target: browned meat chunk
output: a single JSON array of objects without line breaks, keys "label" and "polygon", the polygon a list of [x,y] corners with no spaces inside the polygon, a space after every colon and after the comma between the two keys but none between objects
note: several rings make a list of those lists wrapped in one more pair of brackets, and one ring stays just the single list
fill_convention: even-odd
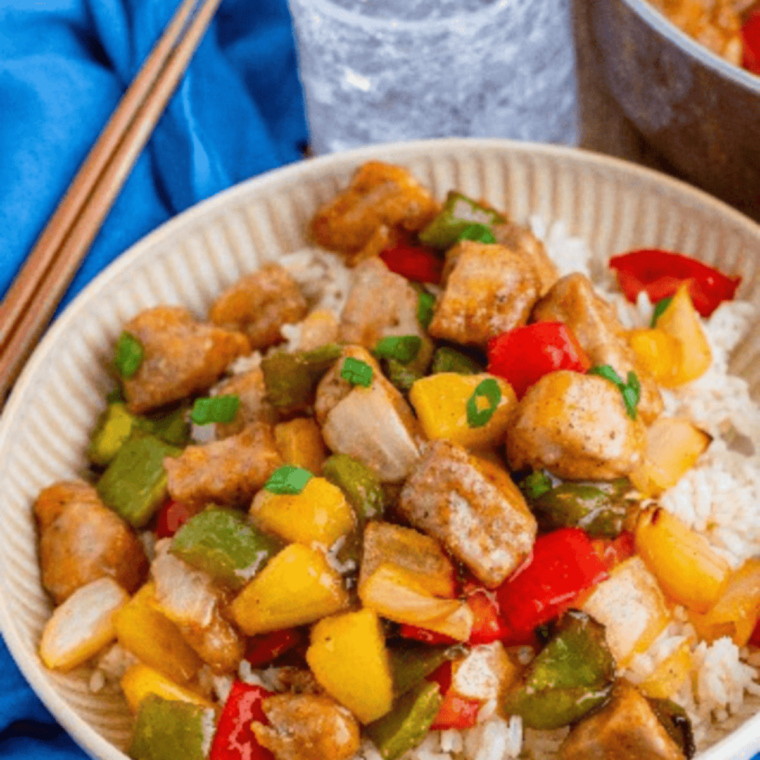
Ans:
[{"label": "browned meat chunk", "polygon": [[432,336],[464,344],[472,344],[485,347],[490,338],[526,323],[531,310],[540,293],[540,281],[535,269],[521,254],[502,246],[463,241],[448,252],[446,268],[448,272],[445,291],[438,300],[429,331]]},{"label": "browned meat chunk", "polygon": [[610,480],[627,475],[641,462],[645,439],[643,423],[628,416],[620,390],[611,382],[601,377],[566,371],[559,371],[545,375],[529,389],[516,408],[511,425],[507,432],[507,459],[512,470],[545,468],[559,477],[574,480]]},{"label": "browned meat chunk", "polygon": [[201,446],[188,446],[178,458],[165,458],[164,463],[168,478],[168,489],[172,498],[192,508],[200,508],[209,503],[246,506],[276,468],[283,464],[276,447],[272,426],[259,421],[248,426],[239,434]]},{"label": "browned meat chunk", "polygon": [[540,295],[545,294],[557,280],[559,276],[558,270],[548,254],[544,245],[528,228],[513,222],[509,222],[505,224],[493,225],[493,231],[498,243],[523,255],[536,271],[540,281]]},{"label": "browned meat chunk", "polygon": [[139,414],[207,389],[214,384],[232,360],[250,351],[248,342],[244,335],[197,322],[189,311],[181,307],[161,306],[141,312],[124,326],[124,330],[137,338],[143,346],[144,358],[136,374],[124,382],[124,390],[130,411]]},{"label": "browned meat chunk", "polygon": [[627,341],[624,329],[612,307],[595,293],[591,281],[582,274],[576,273],[560,279],[544,297],[535,305],[532,316],[533,321],[560,321],[565,323],[574,333],[593,365],[610,365],[624,381],[632,369],[637,375],[641,384],[641,397],[638,408],[645,422],[651,422],[662,412],[663,403],[657,384],[647,371],[637,363],[635,354]]},{"label": "browned meat chunk", "polygon": [[227,329],[240,331],[247,335],[252,349],[264,349],[282,341],[280,330],[283,324],[299,322],[307,314],[307,303],[296,281],[280,264],[268,263],[259,270],[243,277],[236,283],[224,291],[212,306],[209,315],[210,321]]},{"label": "browned meat chunk", "polygon": [[241,432],[249,424],[260,421],[274,424],[277,420],[277,412],[266,399],[266,388],[262,370],[257,367],[248,372],[233,377],[218,384],[214,390],[214,395],[237,395],[241,402],[234,420],[228,423],[216,423],[216,429],[217,438],[224,438]]},{"label": "browned meat chunk", "polygon": [[505,471],[492,463],[473,456],[463,448],[445,440],[438,440],[430,443],[406,482],[400,496],[400,508],[411,524],[442,542],[452,555],[468,566],[475,576],[488,587],[498,586],[530,552],[537,532],[537,525],[520,492]]},{"label": "browned meat chunk", "polygon": [[377,162],[368,162],[359,168],[354,175],[348,188],[318,209],[311,223],[311,234],[317,243],[327,248],[351,256],[360,252],[383,227],[392,229],[397,228],[410,232],[418,232],[438,213],[439,205],[425,188],[403,167]]},{"label": "browned meat chunk", "polygon": [[258,742],[273,753],[276,760],[347,760],[360,749],[360,730],[357,722],[350,712],[328,697],[308,694],[279,694],[263,699],[262,707],[270,725],[254,722],[252,727]]},{"label": "browned meat chunk", "polygon": [[607,705],[576,725],[562,744],[559,754],[562,760],[629,760],[634,757],[649,760],[685,760],[684,754],[668,734],[643,696],[632,685],[620,680],[613,693],[613,697]]},{"label": "browned meat chunk", "polygon": [[377,257],[363,262],[354,269],[354,281],[341,316],[341,340],[348,343],[361,345],[372,350],[380,338],[391,335],[417,335],[424,338],[424,333],[417,318],[418,294],[405,278],[389,271],[385,264]]},{"label": "browned meat chunk", "polygon": [[112,511],[103,505],[93,487],[83,482],[58,482],[43,490],[33,506],[40,534],[39,548],[42,583],[58,605],[79,588],[102,577],[112,577],[131,594],[141,585],[148,571],[148,563],[142,546],[133,530]]},{"label": "browned meat chunk", "polygon": [[[318,386],[315,405],[316,416],[322,427],[323,440],[333,452],[347,454],[356,458],[373,469],[383,482],[397,482],[404,479],[419,455],[419,442],[422,437],[418,423],[407,402],[400,393],[382,374],[375,360],[365,349],[358,346],[346,346],[343,356],[325,375]],[[354,386],[340,376],[347,356],[363,362],[372,368],[372,381],[370,387]]]},{"label": "browned meat chunk", "polygon": [[338,341],[340,328],[338,320],[332,312],[326,309],[319,309],[310,313],[301,323],[300,340],[297,347],[298,350],[307,351],[318,348],[326,344]]}]

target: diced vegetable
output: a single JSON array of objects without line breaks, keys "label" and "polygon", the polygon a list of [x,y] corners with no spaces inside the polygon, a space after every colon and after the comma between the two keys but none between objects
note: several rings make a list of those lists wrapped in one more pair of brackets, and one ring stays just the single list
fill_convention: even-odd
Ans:
[{"label": "diced vegetable", "polygon": [[675,485],[694,465],[700,456],[707,448],[712,440],[710,436],[687,420],[663,417],[656,420],[646,430],[646,446],[642,463],[630,476],[631,482],[645,496],[656,496]]},{"label": "diced vegetable", "polygon": [[418,296],[417,318],[419,323],[423,329],[427,330],[433,317],[436,299],[434,295],[426,291],[421,289]]},{"label": "diced vegetable", "polygon": [[298,495],[302,493],[307,484],[313,477],[312,473],[304,468],[293,465],[283,465],[274,471],[264,484],[263,489],[272,494],[283,495]]},{"label": "diced vegetable", "polygon": [[658,699],[648,698],[648,704],[669,736],[688,760],[694,757],[696,750],[691,722],[685,710],[680,706],[669,699]]},{"label": "diced vegetable", "polygon": [[350,612],[321,620],[312,629],[310,646],[306,655],[307,662],[318,681],[330,695],[346,707],[363,723],[369,723],[388,713],[393,703],[393,680],[381,624],[376,614],[367,608],[356,612]]},{"label": "diced vegetable", "polygon": [[60,605],[56,608],[43,629],[39,647],[40,658],[49,669],[68,670],[83,663],[99,651],[115,638],[114,617],[130,597],[113,579],[104,577],[79,588]]},{"label": "diced vegetable", "polygon": [[197,509],[188,507],[186,504],[174,500],[170,498],[163,503],[158,513],[155,532],[158,539],[172,537],[179,529],[186,522],[194,515],[197,514]]},{"label": "diced vegetable", "polygon": [[125,606],[120,609],[115,618],[116,636],[122,647],[133,654],[143,663],[163,673],[173,681],[182,684],[192,679],[203,664],[194,651],[186,642],[176,625],[155,608],[155,590],[153,582],[149,582],[142,587]]},{"label": "diced vegetable", "polygon": [[240,397],[236,394],[229,394],[210,397],[197,398],[194,403],[191,413],[191,420],[197,425],[204,425],[216,423],[229,423],[234,419],[240,406]]},{"label": "diced vegetable", "polygon": [[443,260],[429,248],[408,243],[401,241],[391,248],[387,248],[380,253],[380,258],[386,265],[390,271],[405,277],[410,281],[417,282],[439,284],[443,268]]},{"label": "diced vegetable", "polygon": [[184,702],[203,707],[214,707],[213,703],[189,688],[177,684],[158,671],[142,663],[138,663],[130,667],[121,679],[121,687],[130,708],[135,714],[144,700],[152,694],[166,700]]},{"label": "diced vegetable", "polygon": [[249,639],[244,658],[255,668],[268,664],[283,654],[305,642],[305,636],[301,629],[295,628],[289,628],[258,635]]},{"label": "diced vegetable", "polygon": [[144,357],[144,348],[139,339],[127,331],[123,331],[117,340],[114,353],[114,367],[119,377],[127,379],[131,378],[137,372],[141,365]]},{"label": "diced vegetable", "polygon": [[251,515],[258,525],[288,541],[311,545],[315,543],[327,548],[331,547],[337,539],[350,533],[355,528],[355,519],[354,512],[340,489],[322,477],[312,477],[299,494],[271,493],[265,488],[256,495],[251,506]]},{"label": "diced vegetable", "polygon": [[282,542],[256,528],[245,516],[236,510],[218,507],[211,507],[190,519],[177,532],[172,543],[171,552],[191,566],[205,571],[213,578],[234,589],[242,588],[282,547]]},{"label": "diced vegetable", "polygon": [[238,595],[231,605],[231,612],[238,625],[247,635],[251,635],[306,624],[339,611],[348,604],[348,595],[343,587],[340,575],[330,566],[321,551],[299,544],[291,544],[274,557],[267,565]]},{"label": "diced vegetable", "polygon": [[590,368],[591,363],[572,331],[563,322],[539,322],[510,330],[491,339],[488,345],[488,372],[503,378],[511,385],[519,400],[524,395],[527,389],[547,373],[559,370],[569,370],[583,373]]},{"label": "diced vegetable", "polygon": [[719,271],[685,255],[657,249],[643,249],[612,257],[608,265],[615,270],[621,291],[631,303],[636,303],[639,292],[646,291],[652,304],[675,293],[684,284],[701,316],[709,317],[721,302],[733,299],[742,277],[728,277]]},{"label": "diced vegetable", "polygon": [[382,517],[388,503],[388,499],[382,485],[373,470],[355,458],[344,454],[337,454],[329,457],[323,465],[323,476],[342,490],[362,526],[368,520]]},{"label": "diced vegetable", "polygon": [[129,412],[124,402],[110,403],[101,415],[91,437],[90,443],[87,450],[87,456],[93,464],[100,466],[108,465],[124,442],[129,438],[136,420],[136,416]]},{"label": "diced vegetable", "polygon": [[679,339],[659,328],[631,330],[628,334],[628,342],[635,353],[638,363],[647,370],[657,383],[669,387],[677,386],[682,362],[683,347]]},{"label": "diced vegetable", "polygon": [[133,760],[175,760],[180,757],[184,760],[206,760],[206,752],[214,723],[214,711],[195,704],[170,700],[151,694],[141,702],[135,723],[132,740],[128,753]]},{"label": "diced vegetable", "polygon": [[384,760],[397,760],[406,752],[420,744],[429,730],[441,706],[442,698],[438,683],[422,682],[402,696],[393,707],[391,712],[366,727],[367,734],[373,741]]},{"label": "diced vegetable", "polygon": [[321,472],[322,466],[327,456],[326,448],[318,425],[313,419],[301,417],[275,425],[274,431],[277,448],[285,463],[303,468],[317,474]]},{"label": "diced vegetable", "polygon": [[393,682],[394,695],[398,697],[405,693],[435,671],[446,662],[464,654],[464,648],[456,646],[402,645],[388,650],[389,659]]},{"label": "diced vegetable", "polygon": [[742,67],[756,74],[760,74],[760,10],[755,9],[749,13],[740,30],[742,41]]},{"label": "diced vegetable", "polygon": [[502,614],[494,593],[478,587],[466,591],[466,603],[473,613],[473,625],[468,643],[472,646],[487,644],[509,636],[510,630]]},{"label": "diced vegetable", "polygon": [[104,503],[134,527],[139,528],[145,526],[167,497],[167,476],[163,464],[164,457],[177,457],[182,453],[180,449],[166,443],[153,435],[136,434],[123,444],[98,482],[97,491]]},{"label": "diced vegetable", "polygon": [[605,642],[604,627],[582,612],[570,611],[564,617],[557,631],[546,646],[529,665],[526,675],[518,687],[508,692],[502,704],[504,712],[521,716],[525,726],[538,729],[554,729],[578,720],[591,710],[605,701],[615,675],[615,662]]},{"label": "diced vegetable", "polygon": [[436,672],[432,674],[429,680],[438,684],[441,693],[443,697],[441,704],[433,722],[430,727],[431,730],[446,730],[450,729],[463,730],[476,725],[478,714],[483,704],[480,700],[465,697],[457,693],[452,686],[452,671],[453,663],[447,661]]},{"label": "diced vegetable", "polygon": [[431,374],[446,373],[456,373],[468,375],[480,374],[484,372],[484,368],[473,359],[467,355],[448,346],[444,346],[437,349],[434,354],[431,367]]},{"label": "diced vegetable", "polygon": [[636,549],[658,580],[665,593],[679,603],[697,612],[705,612],[716,603],[726,589],[730,573],[730,567],[727,561],[712,549],[705,537],[685,525],[680,519],[660,507],[645,510],[639,517],[635,533]]},{"label": "diced vegetable", "polygon": [[218,722],[211,747],[209,760],[273,760],[273,754],[258,743],[251,725],[254,721],[265,724],[269,723],[262,707],[262,701],[273,694],[257,685],[249,684],[236,680],[232,685]]},{"label": "diced vegetable", "polygon": [[689,641],[683,641],[674,652],[660,662],[645,680],[639,684],[639,688],[644,695],[650,698],[665,699],[677,693],[682,685],[694,670],[694,664]]},{"label": "diced vegetable", "polygon": [[420,242],[441,249],[448,248],[455,244],[464,230],[474,224],[489,226],[506,222],[505,217],[495,210],[475,201],[460,193],[452,191],[448,194],[442,211],[419,233]]}]

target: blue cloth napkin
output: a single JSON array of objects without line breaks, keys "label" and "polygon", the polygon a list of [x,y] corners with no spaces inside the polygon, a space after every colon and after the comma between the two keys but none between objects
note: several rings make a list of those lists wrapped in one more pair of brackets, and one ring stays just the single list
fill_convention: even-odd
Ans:
[{"label": "blue cloth napkin", "polygon": [[[307,136],[292,34],[286,0],[223,0],[215,19],[198,50],[183,81],[68,292],[64,305],[99,271],[133,243],[176,213],[242,180],[300,158]],[[9,284],[78,167],[172,14],[180,0],[0,0],[0,297]],[[0,638],[0,756],[5,760],[68,759],[86,757],[61,729],[26,684]]]}]

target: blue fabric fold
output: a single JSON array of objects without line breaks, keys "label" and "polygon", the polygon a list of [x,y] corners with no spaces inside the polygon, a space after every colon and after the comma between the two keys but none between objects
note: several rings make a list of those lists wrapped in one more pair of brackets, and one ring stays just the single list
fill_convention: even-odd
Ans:
[{"label": "blue fabric fold", "polygon": [[[88,282],[123,251],[161,223],[190,206],[242,180],[301,158],[307,135],[287,0],[223,0],[182,82],[67,293],[62,308]],[[4,293],[95,139],[181,0],[0,0],[0,297]],[[58,726],[23,679],[0,637],[0,756],[5,760],[69,760],[86,756]]]}]

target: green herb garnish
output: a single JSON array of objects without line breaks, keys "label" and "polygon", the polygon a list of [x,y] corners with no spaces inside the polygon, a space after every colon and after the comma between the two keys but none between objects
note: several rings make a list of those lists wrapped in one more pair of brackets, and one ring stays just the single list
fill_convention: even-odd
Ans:
[{"label": "green herb garnish", "polygon": [[655,305],[651,320],[650,327],[655,328],[657,321],[662,314],[668,307],[672,301],[674,297],[670,296],[660,299]]},{"label": "green herb garnish", "polygon": [[[466,406],[467,422],[470,427],[482,427],[491,419],[502,398],[501,390],[497,381],[493,378],[486,378],[476,387],[473,393],[468,400]],[[487,402],[487,406],[481,407],[481,398]]]},{"label": "green herb garnish", "polygon": [[313,477],[312,473],[303,468],[291,465],[285,465],[274,471],[264,486],[264,490],[276,494],[296,495],[301,493],[307,484]]},{"label": "green herb garnish", "polygon": [[418,296],[417,317],[418,321],[423,328],[423,329],[427,330],[433,318],[436,299],[432,294],[425,291],[421,291]]},{"label": "green herb garnish", "polygon": [[461,241],[465,240],[478,242],[486,244],[495,244],[497,241],[491,228],[487,225],[479,223],[473,223],[464,228],[456,240]]},{"label": "green herb garnish", "polygon": [[419,336],[413,335],[408,335],[404,336],[390,336],[380,339],[374,348],[374,353],[378,358],[393,359],[403,364],[407,364],[416,358],[422,345],[422,340]]},{"label": "green herb garnish", "polygon": [[637,376],[633,371],[629,371],[627,378],[627,382],[624,382],[610,365],[598,365],[588,370],[587,374],[600,376],[614,384],[621,392],[627,413],[631,418],[635,420],[637,416],[637,406],[640,399],[641,391],[640,383]]},{"label": "green herb garnish", "polygon": [[196,399],[190,416],[192,421],[197,425],[205,425],[215,423],[226,423],[230,422],[235,418],[240,404],[240,400],[239,396],[235,394],[200,398]]},{"label": "green herb garnish", "polygon": [[116,343],[114,361],[114,366],[119,376],[125,379],[129,379],[137,372],[141,365],[144,357],[144,349],[142,343],[133,335],[123,330]]},{"label": "green herb garnish", "polygon": [[544,472],[539,470],[533,472],[522,480],[519,484],[520,489],[526,498],[530,501],[538,499],[539,497],[553,489],[553,483],[550,477]]},{"label": "green herb garnish", "polygon": [[365,362],[348,356],[344,361],[340,376],[353,385],[359,385],[366,388],[371,385],[373,377],[373,370],[371,366]]}]

